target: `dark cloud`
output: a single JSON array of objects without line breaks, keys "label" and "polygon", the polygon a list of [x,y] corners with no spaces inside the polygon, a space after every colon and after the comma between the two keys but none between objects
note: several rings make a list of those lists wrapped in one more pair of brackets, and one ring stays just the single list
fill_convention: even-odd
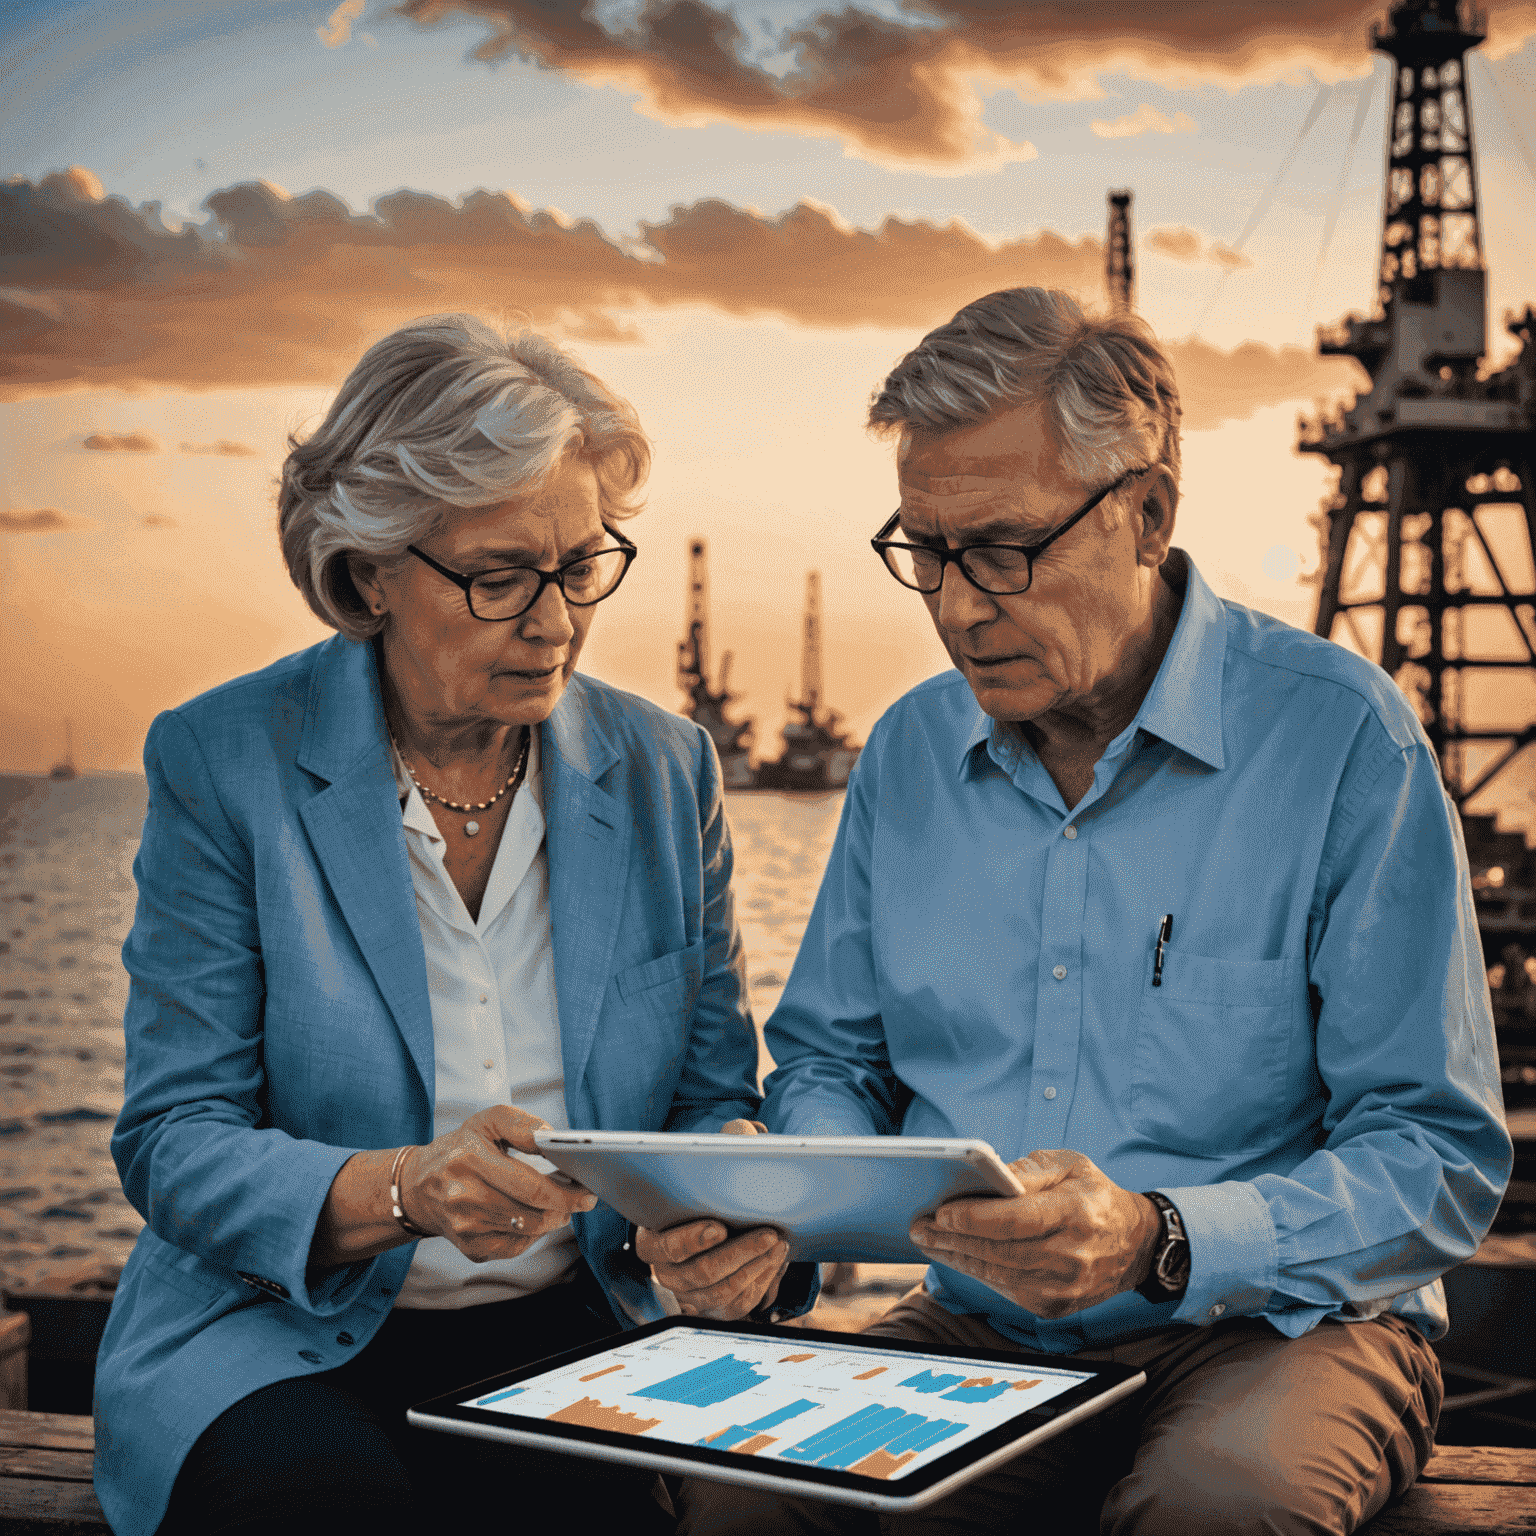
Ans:
[{"label": "dark cloud", "polygon": [[68,528],[70,524],[63,514],[54,509],[39,509],[37,510],[0,512],[0,533],[25,533],[54,531]]},{"label": "dark cloud", "polygon": [[257,449],[240,442],[224,439],[220,439],[212,443],[202,444],[183,442],[179,445],[180,453],[192,455],[209,455],[227,457],[257,457]]},{"label": "dark cloud", "polygon": [[[609,344],[640,339],[634,323],[648,310],[700,305],[740,317],[772,316],[822,328],[879,327],[920,335],[984,292],[1026,283],[1065,288],[1094,303],[1101,297],[1103,252],[1097,239],[1071,240],[1049,231],[994,246],[962,225],[890,219],[873,232],[849,227],[830,210],[805,203],[773,219],[713,199],[674,209],[665,221],[643,225],[639,242],[612,241],[595,224],[530,211],[506,195],[476,191],[457,204],[419,193],[400,191],[359,215],[325,191],[294,198],[263,182],[228,188],[207,199],[211,222],[165,251],[163,260],[123,269],[113,244],[135,220],[152,227],[159,215],[51,178],[53,183],[0,185],[1,209],[34,251],[57,221],[53,205],[71,197],[69,228],[99,240],[100,260],[120,275],[111,283],[75,266],[68,282],[0,266],[12,302],[0,299],[0,398],[89,386],[217,387],[339,382],[370,338],[414,315],[460,307],[506,318],[518,314],[565,337]],[[1194,378],[1218,390],[1208,406],[1190,397],[1191,419],[1249,414],[1253,378],[1265,403],[1331,393],[1355,377],[1350,363],[1259,348],[1234,354],[1225,377],[1213,349],[1199,350]]]},{"label": "dark cloud", "polygon": [[[985,127],[980,89],[1010,84],[1027,95],[1078,98],[1095,89],[1098,76],[1113,70],[1170,85],[1214,83],[1227,87],[1280,80],[1307,68],[1328,79],[1364,73],[1369,68],[1368,29],[1382,11],[1380,0],[1294,0],[1281,4],[1234,6],[1223,0],[1187,0],[1157,5],[1127,0],[908,0],[898,21],[853,6],[823,11],[776,34],[772,55],[754,47],[731,11],[700,0],[646,0],[634,17],[611,30],[594,17],[595,6],[562,0],[404,0],[397,10],[423,25],[475,16],[488,28],[473,57],[486,61],[516,55],[590,83],[636,92],[645,113],[675,125],[727,122],[743,127],[840,138],[850,152],[875,160],[939,171],[977,170],[1034,154]],[[1497,56],[1536,32],[1536,0],[1506,0],[1493,12],[1490,48]],[[791,63],[782,74],[767,64],[774,55]]]},{"label": "dark cloud", "polygon": [[115,433],[96,432],[83,439],[82,447],[89,451],[119,453],[154,453],[160,451],[160,445],[157,439],[147,432]]}]

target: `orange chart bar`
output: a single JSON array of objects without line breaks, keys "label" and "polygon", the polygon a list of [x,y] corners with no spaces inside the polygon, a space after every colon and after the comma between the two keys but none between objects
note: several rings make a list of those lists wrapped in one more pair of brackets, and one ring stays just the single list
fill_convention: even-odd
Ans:
[{"label": "orange chart bar", "polygon": [[753,1454],[776,1442],[776,1437],[763,1434],[759,1434],[732,1447],[733,1452],[740,1454]]},{"label": "orange chart bar", "polygon": [[881,1374],[886,1371],[889,1367],[880,1366],[855,1376],[853,1379],[857,1381],[863,1381],[868,1380]]},{"label": "orange chart bar", "polygon": [[550,1421],[586,1426],[621,1433],[640,1435],[662,1422],[661,1418],[645,1419],[602,1404],[596,1399],[584,1397],[577,1402],[548,1415]]},{"label": "orange chart bar", "polygon": [[917,1453],[912,1450],[894,1458],[883,1450],[877,1450],[848,1469],[855,1473],[875,1478],[888,1479],[914,1458]]},{"label": "orange chart bar", "polygon": [[795,1363],[809,1360],[814,1358],[814,1352],[792,1354],[781,1358],[778,1363]]},{"label": "orange chart bar", "polygon": [[626,1367],[621,1363],[617,1363],[597,1372],[582,1376],[578,1379],[583,1383],[595,1380],[610,1373],[622,1370]]}]

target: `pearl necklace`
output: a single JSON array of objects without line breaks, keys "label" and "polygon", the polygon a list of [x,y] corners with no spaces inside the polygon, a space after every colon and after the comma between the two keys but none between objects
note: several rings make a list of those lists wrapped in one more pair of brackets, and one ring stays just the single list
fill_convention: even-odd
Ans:
[{"label": "pearl necklace", "polygon": [[[434,801],[453,811],[464,813],[487,810],[506,794],[521,774],[527,758],[531,741],[531,732],[525,727],[521,749],[512,773],[500,790],[485,802],[460,804],[449,800],[425,786],[417,777],[392,734],[390,739],[413,784],[426,800]],[[475,837],[480,830],[479,822],[470,819],[464,826],[465,836]]]}]

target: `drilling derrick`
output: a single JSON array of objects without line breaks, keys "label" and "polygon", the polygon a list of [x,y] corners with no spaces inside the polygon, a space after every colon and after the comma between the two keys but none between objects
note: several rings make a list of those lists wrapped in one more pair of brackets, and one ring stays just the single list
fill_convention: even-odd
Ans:
[{"label": "drilling derrick", "polygon": [[1134,309],[1134,292],[1135,276],[1130,217],[1133,192],[1128,190],[1112,191],[1107,194],[1108,217],[1105,247],[1106,269],[1106,289],[1112,310],[1116,313],[1131,313]]},{"label": "drilling derrick", "polygon": [[[1529,930],[1517,962],[1536,952],[1536,865],[1519,837],[1495,833],[1493,816],[1467,814],[1467,802],[1494,783],[1536,735],[1536,581],[1532,575],[1536,506],[1532,493],[1536,382],[1532,311],[1505,319],[1522,350],[1503,370],[1478,373],[1486,351],[1485,284],[1466,57],[1484,38],[1483,17],[1455,0],[1397,0],[1370,42],[1395,62],[1374,312],[1318,331],[1321,354],[1354,356],[1370,376],[1371,388],[1340,413],[1301,423],[1298,447],[1339,467],[1338,485],[1316,520],[1322,545],[1315,633],[1351,643],[1390,673],[1418,710],[1450,794],[1462,811],[1487,958],[1503,965],[1515,929]],[[1515,1046],[1500,1027],[1506,1082],[1536,1082],[1536,1041]]]},{"label": "drilling derrick", "polygon": [[783,728],[784,752],[778,760],[760,763],[755,780],[759,789],[825,790],[844,786],[861,750],[838,729],[842,717],[837,711],[821,709],[822,690],[821,601],[820,572],[807,573],[806,602],[803,618],[800,680],[801,698],[785,700],[790,716]]},{"label": "drilling derrick", "polygon": [[801,665],[801,701],[810,718],[814,718],[822,690],[820,573],[813,570],[807,574],[806,603],[803,622]]},{"label": "drilling derrick", "polygon": [[678,646],[678,684],[688,698],[682,711],[709,732],[720,758],[725,788],[751,788],[752,778],[749,757],[753,739],[752,722],[735,722],[727,717],[726,708],[734,696],[727,690],[732,654],[724,653],[717,681],[712,687],[709,674],[709,597],[706,540],[696,537],[688,540],[687,617],[686,637]]}]

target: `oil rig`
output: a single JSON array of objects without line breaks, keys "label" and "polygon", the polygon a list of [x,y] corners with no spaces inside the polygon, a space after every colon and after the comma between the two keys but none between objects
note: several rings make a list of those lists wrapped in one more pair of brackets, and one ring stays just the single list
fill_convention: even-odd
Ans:
[{"label": "oil rig", "polygon": [[1482,806],[1511,798],[1521,757],[1536,739],[1536,494],[1536,317],[1529,306],[1503,320],[1519,351],[1497,371],[1487,365],[1484,264],[1467,74],[1467,57],[1486,37],[1484,16],[1458,0],[1397,0],[1371,36],[1372,47],[1394,60],[1383,211],[1373,313],[1318,330],[1319,353],[1355,357],[1372,382],[1347,408],[1299,422],[1298,448],[1339,468],[1338,486],[1315,519],[1321,544],[1315,633],[1347,642],[1384,667],[1413,702],[1437,754],[1446,790],[1460,810],[1495,1014],[1506,1105],[1536,1104],[1536,858],[1519,833],[1498,831],[1494,813],[1471,811],[1469,802],[1495,787]]},{"label": "oil rig", "polygon": [[860,750],[839,728],[841,715],[822,705],[821,595],[819,571],[808,572],[802,631],[800,698],[785,700],[790,716],[783,729],[784,749],[780,758],[751,764],[756,729],[752,720],[735,721],[726,711],[736,697],[727,686],[733,653],[724,652],[718,673],[712,682],[709,665],[709,599],[706,540],[696,536],[687,542],[686,633],[678,648],[678,683],[686,698],[682,712],[708,731],[721,758],[723,787],[738,791],[762,790],[823,792],[844,788]]},{"label": "oil rig", "polygon": [[723,787],[731,790],[754,787],[750,756],[755,737],[752,721],[735,722],[725,713],[734,696],[727,687],[733,654],[724,652],[716,680],[711,684],[709,662],[709,597],[706,541],[698,536],[688,540],[688,570],[686,604],[686,633],[678,648],[678,684],[688,699],[683,712],[708,732],[720,757]]}]

